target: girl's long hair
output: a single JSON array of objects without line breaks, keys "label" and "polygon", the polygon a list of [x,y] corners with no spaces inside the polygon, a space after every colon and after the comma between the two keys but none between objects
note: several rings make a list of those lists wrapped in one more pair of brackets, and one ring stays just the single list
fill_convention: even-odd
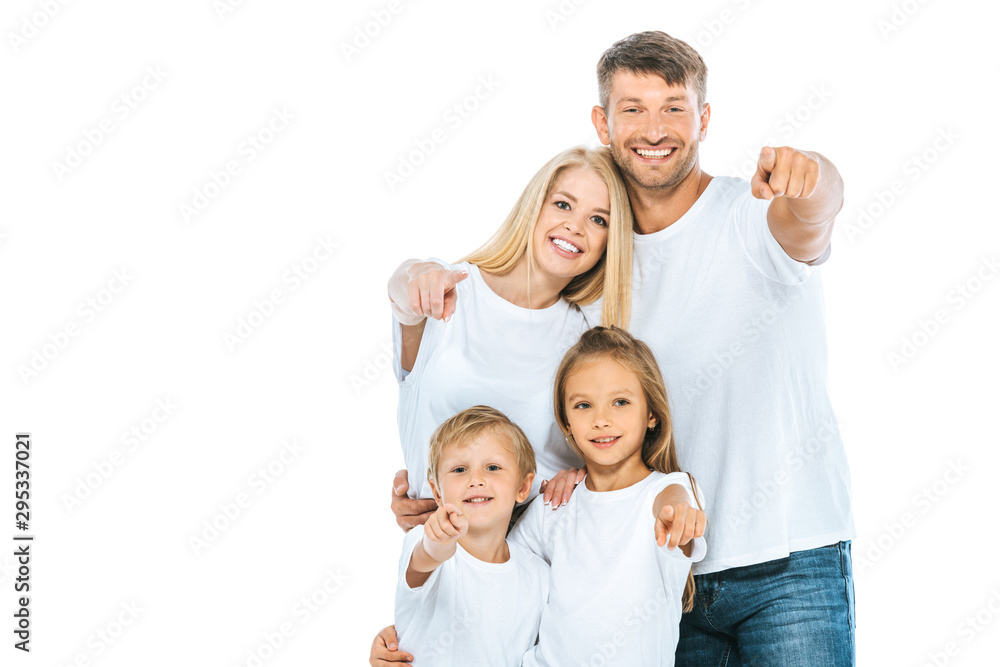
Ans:
[{"label": "girl's long hair", "polygon": [[[622,328],[598,326],[586,331],[575,345],[564,356],[556,373],[553,402],[556,420],[571,447],[581,458],[585,458],[568,428],[569,423],[565,401],[567,379],[583,365],[596,359],[610,359],[620,364],[636,376],[642,388],[649,410],[656,419],[656,425],[650,430],[646,430],[640,457],[647,467],[662,473],[682,472],[676,458],[668,399],[664,382],[654,355],[648,345],[636,339]],[[682,600],[684,612],[693,610],[696,586],[690,570]],[[696,505],[701,508],[694,477],[688,474]]]},{"label": "girl's long hair", "polygon": [[526,258],[529,276],[535,265],[532,237],[536,222],[556,180],[567,169],[581,167],[593,170],[607,185],[610,202],[606,251],[594,267],[573,279],[561,293],[568,302],[581,306],[591,303],[603,296],[602,323],[626,327],[630,318],[631,296],[633,218],[626,189],[608,148],[591,149],[583,146],[578,146],[559,153],[543,166],[532,178],[502,225],[488,242],[461,260],[474,264],[487,272],[504,275]]}]

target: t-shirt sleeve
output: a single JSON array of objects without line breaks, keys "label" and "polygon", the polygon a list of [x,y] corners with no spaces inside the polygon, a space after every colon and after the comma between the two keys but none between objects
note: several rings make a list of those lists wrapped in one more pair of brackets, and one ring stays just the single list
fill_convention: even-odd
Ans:
[{"label": "t-shirt sleeve", "polygon": [[741,189],[733,201],[732,218],[750,261],[761,273],[771,280],[781,283],[792,285],[802,283],[811,276],[819,265],[825,262],[830,255],[831,249],[829,245],[820,257],[810,262],[801,262],[789,256],[772,234],[767,221],[767,211],[771,202],[754,198],[747,183],[745,189]]},{"label": "t-shirt sleeve", "polygon": [[[684,487],[692,499],[696,500],[697,504],[708,516],[703,495],[695,482],[695,490],[692,489],[691,476],[683,472],[675,472],[667,475],[661,483],[657,485],[656,494],[668,486],[678,484]],[[703,536],[694,539],[691,557],[687,557],[679,548],[669,552],[665,547],[661,548],[661,552],[672,556],[676,554],[693,562],[700,562],[705,557],[707,550],[707,544]]]},{"label": "t-shirt sleeve", "polygon": [[406,581],[406,571],[415,547],[422,540],[424,533],[423,526],[417,526],[407,533],[404,539],[402,552],[399,563],[398,580],[395,599],[395,622],[398,634],[425,610],[432,609],[437,592],[441,567],[437,568],[423,585],[415,588],[409,586]]},{"label": "t-shirt sleeve", "polygon": [[[422,366],[424,361],[429,355],[429,349],[434,345],[436,336],[436,327],[429,321],[425,327],[416,360],[411,371],[402,370],[401,360],[402,344],[402,326],[393,313],[392,318],[393,373],[398,383],[403,384],[413,383],[420,374],[419,370]],[[450,270],[455,268],[443,260],[436,258],[429,258],[425,261],[435,262]]]},{"label": "t-shirt sleeve", "polygon": [[543,513],[547,511],[552,512],[551,508],[544,505],[543,495],[538,495],[524,512],[508,535],[508,541],[523,547],[542,559],[546,564],[550,564],[550,558],[545,547],[544,532],[544,518]]}]

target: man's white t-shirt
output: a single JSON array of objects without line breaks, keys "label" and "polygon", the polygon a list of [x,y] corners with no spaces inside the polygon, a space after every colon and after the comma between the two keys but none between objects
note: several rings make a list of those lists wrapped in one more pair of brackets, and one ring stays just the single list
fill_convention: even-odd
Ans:
[{"label": "man's white t-shirt", "polygon": [[413,589],[406,583],[405,574],[414,548],[423,538],[424,526],[418,526],[406,534],[399,566],[399,580],[396,593],[395,622],[399,648],[414,655],[414,667],[520,667],[523,654],[535,644],[540,616],[549,591],[549,569],[544,561],[523,547],[509,543],[510,557],[506,563],[488,563],[475,558],[458,545],[454,556],[440,565],[422,586]]},{"label": "man's white t-shirt", "polygon": [[[844,448],[829,398],[827,380],[827,350],[822,287],[816,266],[790,259],[769,231],[766,214],[770,202],[753,198],[747,180],[716,176],[691,208],[678,221],[656,233],[634,236],[634,253],[631,334],[651,345],[667,385],[679,464],[697,479],[711,509],[707,525],[708,557],[693,569],[698,574],[764,562],[854,537],[849,474]],[[600,303],[583,309],[589,316],[600,313]]]},{"label": "man's white t-shirt", "polygon": [[682,595],[692,563],[704,557],[706,548],[704,538],[696,538],[690,559],[679,549],[672,550],[656,545],[652,507],[656,495],[670,484],[684,485],[693,500],[688,474],[651,472],[645,479],[625,489],[599,493],[588,490],[585,483],[578,484],[568,503],[554,510],[538,497],[521,517],[508,538],[509,543],[522,545],[542,557],[551,567],[551,588],[539,629],[539,643],[525,656],[524,667],[559,667],[565,665],[673,665],[682,611]]},{"label": "man's white t-shirt", "polygon": [[414,365],[405,378],[401,366],[401,325],[393,317],[394,367],[399,386],[398,424],[411,498],[432,498],[427,476],[428,450],[431,435],[442,422],[461,411],[476,405],[486,405],[501,411],[524,431],[535,452],[537,469],[531,496],[535,495],[542,480],[551,478],[558,470],[583,465],[569,447],[555,421],[552,404],[553,381],[559,362],[588,326],[581,311],[563,299],[545,309],[526,309],[508,302],[488,288],[477,266],[464,262],[452,266],[435,259],[448,269],[467,269],[470,275],[457,285],[457,308],[449,322],[428,318]]}]

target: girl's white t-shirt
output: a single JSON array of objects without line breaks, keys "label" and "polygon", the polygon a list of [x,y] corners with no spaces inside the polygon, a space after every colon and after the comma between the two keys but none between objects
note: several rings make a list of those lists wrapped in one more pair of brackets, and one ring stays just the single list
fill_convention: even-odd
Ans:
[{"label": "girl's white t-shirt", "polygon": [[[739,178],[715,177],[691,208],[679,220],[657,233],[634,235],[631,333],[652,348],[667,386],[679,465],[695,477],[711,507],[706,530],[708,557],[694,568],[695,575],[782,558],[791,552],[815,548],[854,537],[847,459],[829,396],[823,293],[818,267],[791,259],[772,235],[767,222],[768,201],[752,198],[749,182]],[[600,312],[600,303],[583,308],[589,314]]]},{"label": "girl's white t-shirt", "polygon": [[454,556],[440,565],[422,586],[412,589],[406,582],[405,575],[414,547],[424,538],[423,526],[418,526],[406,534],[400,562],[394,621],[400,649],[414,655],[413,667],[520,667],[523,654],[535,644],[541,612],[548,594],[549,568],[540,558],[518,545],[509,543],[510,557],[506,563],[489,563],[477,559],[458,545]]},{"label": "girl's white t-shirt", "polygon": [[526,547],[550,564],[550,587],[548,603],[542,612],[538,645],[525,655],[524,667],[556,667],[564,665],[673,665],[682,611],[682,596],[692,564],[705,556],[705,538],[696,538],[690,559],[680,549],[670,550],[655,543],[653,499],[668,485],[681,484],[693,498],[688,474],[651,472],[645,479],[623,490],[595,493],[580,482],[567,504],[554,510],[537,497],[516,524],[507,542]]},{"label": "girl's white t-shirt", "polygon": [[563,299],[544,309],[523,309],[495,294],[484,281],[477,266],[465,262],[451,265],[433,258],[448,269],[468,270],[469,277],[457,284],[457,308],[449,322],[428,318],[413,368],[405,377],[401,367],[401,324],[393,317],[394,368],[399,385],[398,426],[408,477],[410,498],[432,498],[432,492],[427,477],[429,441],[433,432],[444,420],[474,405],[486,405],[498,409],[522,429],[535,450],[537,470],[530,497],[536,495],[541,481],[552,477],[559,470],[582,465],[580,459],[571,451],[555,421],[552,404],[554,374],[563,356],[589,326],[580,310]]}]

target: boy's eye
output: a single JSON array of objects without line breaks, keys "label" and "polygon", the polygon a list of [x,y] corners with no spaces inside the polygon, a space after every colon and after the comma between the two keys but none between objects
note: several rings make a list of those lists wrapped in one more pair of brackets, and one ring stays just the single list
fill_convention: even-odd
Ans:
[{"label": "boy's eye", "polygon": [[466,470],[466,468],[462,466],[458,466],[458,467],[453,468],[451,472],[456,473],[464,473]]},{"label": "boy's eye", "polygon": [[490,464],[492,465],[487,466],[487,470],[492,471],[497,471],[501,470],[501,466],[494,464]]}]

